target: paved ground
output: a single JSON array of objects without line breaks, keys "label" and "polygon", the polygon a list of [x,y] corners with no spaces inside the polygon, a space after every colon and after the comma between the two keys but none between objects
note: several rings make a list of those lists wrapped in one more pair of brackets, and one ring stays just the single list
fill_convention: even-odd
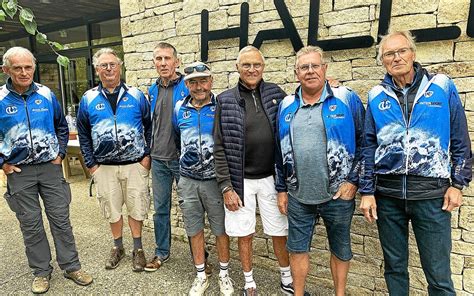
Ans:
[{"label": "paved ground", "polygon": [[[161,295],[181,295],[186,294],[195,276],[195,271],[190,259],[188,243],[173,240],[171,258],[161,269],[153,273],[134,273],[131,269],[131,254],[132,244],[128,228],[124,231],[124,244],[128,254],[116,270],[110,271],[104,269],[104,263],[111,247],[111,239],[107,222],[101,218],[95,198],[88,198],[88,182],[79,173],[78,168],[74,168],[74,175],[70,180],[73,193],[73,200],[71,204],[71,218],[82,265],[94,278],[94,283],[88,287],[81,287],[76,285],[71,281],[64,279],[53,254],[53,265],[54,269],[51,282],[50,295],[79,294],[95,295],[128,294],[140,295],[144,294]],[[23,241],[17,220],[4,199],[0,198],[0,294],[20,295],[31,294],[30,287],[33,277],[25,256]],[[274,271],[261,268],[254,268],[254,276],[259,286],[260,295],[280,295],[279,288],[279,275],[275,267]],[[210,278],[211,285],[207,292],[208,295],[219,295],[219,290],[217,280],[218,264],[215,253],[211,251],[211,262],[215,265],[214,275]],[[232,258],[231,263],[231,276],[235,281],[236,290],[243,288],[243,278],[239,271],[240,265],[237,258]],[[154,247],[153,232],[147,230],[144,234],[144,247],[146,255],[151,255]],[[0,193],[2,197],[6,188],[0,186]],[[48,236],[51,244],[53,238]]]}]

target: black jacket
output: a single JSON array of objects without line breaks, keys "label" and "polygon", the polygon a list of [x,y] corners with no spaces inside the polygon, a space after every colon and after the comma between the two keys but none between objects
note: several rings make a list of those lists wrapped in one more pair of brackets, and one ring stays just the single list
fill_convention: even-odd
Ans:
[{"label": "black jacket", "polygon": [[[214,126],[214,155],[217,181],[221,190],[228,186],[232,186],[243,202],[243,192],[245,144],[245,101],[241,98],[238,86],[224,92],[217,96],[217,105]],[[275,129],[275,122],[279,104],[286,94],[280,87],[275,84],[262,81],[259,86],[263,108],[274,132]]]}]

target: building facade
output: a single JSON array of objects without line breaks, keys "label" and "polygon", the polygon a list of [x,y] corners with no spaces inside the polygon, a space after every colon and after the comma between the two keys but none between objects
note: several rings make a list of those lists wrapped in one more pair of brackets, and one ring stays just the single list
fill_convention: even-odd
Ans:
[{"label": "building facade", "polygon": [[[156,73],[152,61],[152,50],[157,41],[166,41],[175,45],[185,65],[197,60],[204,60],[210,65],[214,73],[214,92],[218,93],[236,84],[238,80],[235,62],[241,44],[253,44],[258,46],[266,58],[264,79],[277,83],[288,93],[292,93],[297,85],[293,70],[295,50],[306,44],[319,45],[325,49],[329,63],[328,75],[339,80],[359,93],[362,99],[366,102],[368,90],[379,82],[386,71],[376,58],[378,35],[384,33],[388,27],[413,30],[421,42],[417,46],[417,60],[431,71],[445,73],[454,79],[467,113],[470,132],[474,130],[474,0],[422,0],[418,1],[400,0],[273,0],[250,1],[228,0],[120,0],[121,24],[127,83],[144,89],[156,80]],[[352,245],[355,255],[352,261],[348,282],[348,295],[385,295],[387,291],[383,275],[383,258],[375,224],[366,223],[361,213],[356,209],[352,227]],[[464,205],[452,213],[453,247],[451,257],[454,283],[459,295],[472,295],[474,291],[474,188],[465,190]],[[332,288],[331,274],[328,264],[329,252],[323,225],[318,225],[312,244],[310,280],[323,290]],[[427,295],[427,286],[417,254],[416,243],[412,234],[410,242],[410,274],[412,295]],[[269,237],[263,235],[260,226],[254,245],[257,263],[275,268],[276,264]],[[175,200],[173,211],[173,233],[176,238],[186,238],[180,211]],[[235,256],[237,248],[236,241],[232,241],[232,248]]]}]

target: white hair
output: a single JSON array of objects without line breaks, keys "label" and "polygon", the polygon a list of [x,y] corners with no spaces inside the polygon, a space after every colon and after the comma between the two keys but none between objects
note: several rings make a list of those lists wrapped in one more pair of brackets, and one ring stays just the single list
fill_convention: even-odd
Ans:
[{"label": "white hair", "polygon": [[116,52],[116,51],[111,48],[102,48],[96,52],[93,57],[93,63],[94,67],[97,67],[99,64],[98,59],[99,61],[100,56],[104,54],[110,54],[115,56],[120,64],[122,63],[121,59],[119,58],[117,53]]},{"label": "white hair", "polygon": [[30,56],[32,60],[35,68],[36,63],[36,59],[29,49],[25,49],[27,48],[16,46],[18,47],[13,47],[7,50],[3,56],[3,66],[8,67],[12,66],[11,65],[11,58],[15,56]]}]

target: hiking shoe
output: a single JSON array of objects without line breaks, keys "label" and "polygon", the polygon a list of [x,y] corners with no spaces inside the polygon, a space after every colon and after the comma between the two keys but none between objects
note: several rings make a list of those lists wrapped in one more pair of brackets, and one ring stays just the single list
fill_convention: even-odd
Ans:
[{"label": "hiking shoe", "polygon": [[154,256],[145,266],[144,270],[148,272],[153,272],[159,269],[163,264],[164,263],[168,261],[170,257],[168,254],[166,257],[162,257]]},{"label": "hiking shoe", "polygon": [[294,290],[293,283],[288,283],[290,284],[284,285],[281,281],[280,284],[280,289],[283,294],[288,295],[294,295]]},{"label": "hiking shoe", "polygon": [[209,283],[207,277],[205,278],[201,278],[198,276],[197,275],[190,290],[188,295],[191,296],[199,296],[204,295],[204,293],[208,287],[209,285]]},{"label": "hiking shoe", "polygon": [[31,289],[32,293],[37,294],[41,294],[46,293],[49,289],[50,285],[50,281],[51,275],[48,275],[44,277],[42,276],[35,276],[34,280],[33,280]]},{"label": "hiking shoe", "polygon": [[206,260],[205,265],[205,272],[208,277],[212,275],[214,266],[212,266],[214,265]]},{"label": "hiking shoe", "polygon": [[143,271],[146,264],[145,254],[144,253],[143,249],[138,249],[133,251],[132,268],[132,270],[136,272],[140,272]]},{"label": "hiking shoe", "polygon": [[65,278],[70,279],[79,285],[84,286],[90,285],[93,281],[93,278],[87,273],[81,270],[76,270],[78,271],[69,272],[65,272],[64,275]]},{"label": "hiking shoe", "polygon": [[232,279],[228,276],[230,275],[227,275],[223,277],[219,276],[219,283],[220,293],[225,296],[229,296],[233,294],[234,291]]},{"label": "hiking shoe", "polygon": [[248,288],[243,290],[243,295],[246,296],[255,296],[259,295],[257,293],[257,289],[253,287]]},{"label": "hiking shoe", "polygon": [[118,247],[114,246],[111,250],[110,256],[105,265],[105,268],[110,270],[111,269],[115,269],[118,265],[120,261],[125,255],[124,248],[122,247]]}]

